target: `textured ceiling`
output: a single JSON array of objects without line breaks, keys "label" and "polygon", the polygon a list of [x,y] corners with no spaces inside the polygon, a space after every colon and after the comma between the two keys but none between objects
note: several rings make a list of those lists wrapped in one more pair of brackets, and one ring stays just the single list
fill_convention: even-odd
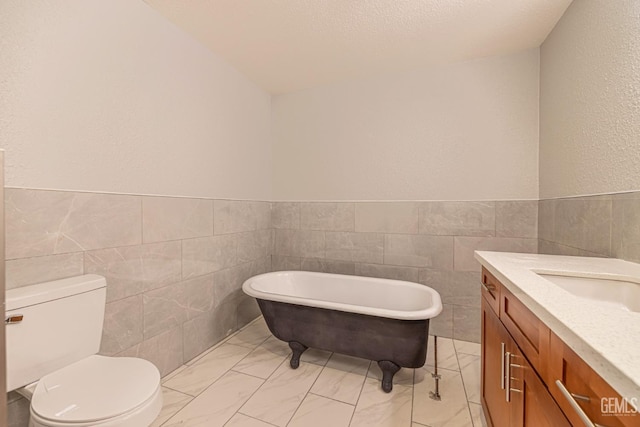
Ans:
[{"label": "textured ceiling", "polygon": [[144,0],[167,18],[191,34],[266,90],[273,93],[283,93],[347,79],[429,66],[435,64],[487,56],[504,54],[540,46],[572,0]]}]

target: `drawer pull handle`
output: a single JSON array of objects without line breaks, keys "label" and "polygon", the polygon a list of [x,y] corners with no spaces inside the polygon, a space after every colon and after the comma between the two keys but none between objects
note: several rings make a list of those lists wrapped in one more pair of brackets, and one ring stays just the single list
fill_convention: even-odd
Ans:
[{"label": "drawer pull handle", "polygon": [[511,377],[511,367],[518,367],[520,368],[524,366],[516,364],[511,363],[511,357],[514,356],[512,353],[508,352],[506,354],[506,377],[505,394],[506,402],[511,402],[511,392],[516,392],[520,393],[523,391],[518,389],[511,387],[511,381],[518,378]]},{"label": "drawer pull handle", "polygon": [[506,358],[505,351],[506,347],[505,343],[501,343],[501,389],[504,390],[505,388],[505,356]]},{"label": "drawer pull handle", "polygon": [[560,380],[556,380],[555,382],[558,388],[563,395],[579,417],[587,427],[605,427],[591,421],[588,416],[575,400],[591,401],[589,397],[577,394],[571,393]]},{"label": "drawer pull handle", "polygon": [[497,286],[490,284],[481,283],[482,287],[488,292],[492,294],[495,292]]}]

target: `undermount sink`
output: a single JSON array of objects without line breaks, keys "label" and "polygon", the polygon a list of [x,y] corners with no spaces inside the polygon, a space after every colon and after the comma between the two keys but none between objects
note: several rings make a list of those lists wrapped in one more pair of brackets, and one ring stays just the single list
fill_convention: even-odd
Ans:
[{"label": "undermount sink", "polygon": [[624,280],[605,279],[580,277],[543,273],[536,273],[541,277],[551,282],[574,295],[583,298],[596,302],[604,306],[621,310],[636,312],[640,312],[640,284]]}]

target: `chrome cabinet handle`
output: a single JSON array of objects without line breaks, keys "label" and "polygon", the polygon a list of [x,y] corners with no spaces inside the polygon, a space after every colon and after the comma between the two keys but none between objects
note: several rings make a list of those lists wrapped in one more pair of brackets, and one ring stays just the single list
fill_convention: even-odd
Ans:
[{"label": "chrome cabinet handle", "polygon": [[510,364],[510,357],[511,353],[510,352],[506,352],[506,380],[505,393],[506,402],[510,402],[511,375]]},{"label": "chrome cabinet handle", "polygon": [[505,389],[506,401],[509,402],[511,401],[511,392],[517,392],[519,393],[523,391],[518,389],[511,387],[511,380],[516,378],[511,378],[511,367],[517,367],[521,369],[522,365],[516,364],[511,364],[511,357],[514,355],[508,351],[506,354],[506,382]]},{"label": "chrome cabinet handle", "polygon": [[481,282],[482,287],[488,292],[492,294],[493,296],[493,291],[494,293],[496,289],[495,285],[489,285]]},{"label": "chrome cabinet handle", "polygon": [[501,389],[504,390],[505,388],[505,351],[506,347],[505,343],[501,343]]},{"label": "chrome cabinet handle", "polygon": [[588,402],[590,401],[590,397],[572,393],[564,385],[561,380],[556,380],[555,382],[560,391],[577,414],[583,423],[588,427],[605,427],[593,422],[592,422],[588,416],[584,411],[579,405],[575,399],[582,400]]}]

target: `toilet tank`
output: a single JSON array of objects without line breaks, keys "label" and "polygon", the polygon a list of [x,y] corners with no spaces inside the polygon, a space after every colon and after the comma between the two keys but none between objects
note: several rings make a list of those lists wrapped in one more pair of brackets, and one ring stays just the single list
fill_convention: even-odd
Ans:
[{"label": "toilet tank", "polygon": [[29,384],[56,370],[99,352],[102,333],[106,296],[106,281],[104,277],[91,274],[6,290],[6,319],[13,318],[15,323],[6,323],[7,392]]}]

